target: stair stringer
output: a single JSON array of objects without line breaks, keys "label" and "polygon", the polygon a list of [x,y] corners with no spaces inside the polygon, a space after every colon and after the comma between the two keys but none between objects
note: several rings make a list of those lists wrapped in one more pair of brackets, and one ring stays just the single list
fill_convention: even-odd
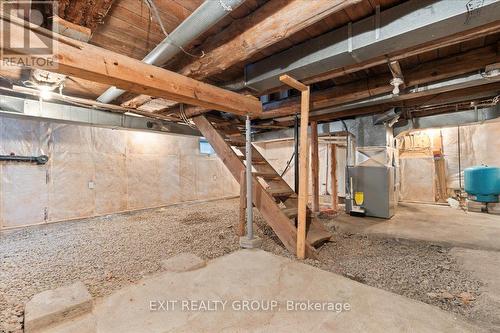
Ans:
[{"label": "stair stringer", "polygon": [[[254,176],[252,181],[253,191],[253,202],[256,207],[290,253],[296,254],[297,229],[279,207],[272,196],[268,193]],[[223,137],[203,115],[192,118],[192,120],[210,144],[236,180],[239,182],[241,173],[245,170],[245,165]],[[317,258],[317,253],[313,246],[306,240],[306,257],[313,258]]]}]

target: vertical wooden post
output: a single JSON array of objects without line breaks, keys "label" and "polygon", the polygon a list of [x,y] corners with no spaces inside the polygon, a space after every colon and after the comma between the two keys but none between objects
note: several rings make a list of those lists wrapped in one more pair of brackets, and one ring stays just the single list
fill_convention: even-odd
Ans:
[{"label": "vertical wooden post", "polygon": [[338,211],[338,206],[337,177],[337,171],[336,173],[337,165],[337,155],[336,157],[337,151],[336,147],[337,148],[336,144],[332,144],[331,147],[331,180],[331,192],[332,208],[334,211]]},{"label": "vertical wooden post", "polygon": [[318,125],[316,121],[311,121],[310,125],[311,127],[311,162],[312,184],[312,211],[317,214],[320,210],[319,197],[319,158],[318,135]]},{"label": "vertical wooden post", "polygon": [[298,207],[298,220],[297,243],[297,256],[300,260],[305,258],[306,226],[307,218],[308,188],[308,140],[309,105],[310,99],[310,89],[308,85],[306,90],[302,91],[301,96],[301,117],[300,140],[299,171],[299,184]]},{"label": "vertical wooden post", "polygon": [[239,237],[244,236],[245,232],[246,218],[246,172],[247,171],[243,170],[240,175],[240,196],[239,217],[239,221],[236,232]]},{"label": "vertical wooden post", "polygon": [[298,81],[287,75],[280,76],[280,81],[300,91],[301,91],[301,107],[300,130],[299,153],[299,182],[297,236],[297,252],[296,254],[299,259],[305,259],[306,239],[307,207],[308,199],[308,162],[309,158],[308,132],[309,118],[310,96],[310,87],[305,85]]}]

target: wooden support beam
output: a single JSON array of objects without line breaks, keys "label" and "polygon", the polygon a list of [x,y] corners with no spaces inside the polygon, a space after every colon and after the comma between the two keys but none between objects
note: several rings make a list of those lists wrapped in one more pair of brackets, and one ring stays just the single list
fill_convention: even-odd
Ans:
[{"label": "wooden support beam", "polygon": [[[470,51],[456,56],[438,60],[432,63],[419,65],[416,70],[406,74],[405,86],[409,86],[436,81],[483,68],[487,63],[481,62],[493,56],[500,57],[500,52],[496,51],[500,43],[489,47]],[[340,67],[320,75],[303,80],[306,85],[350,74],[386,63],[389,58],[390,62],[400,60],[444,47],[486,36],[496,32],[500,27],[500,20],[493,23],[469,30],[466,34],[458,34],[437,40],[432,43],[426,43],[412,48],[399,51],[389,56],[378,57],[346,68]],[[358,81],[359,85],[356,89],[353,83],[348,86],[338,89],[334,88],[329,91],[333,94],[338,94],[340,98],[335,98],[338,104],[315,105],[322,102],[316,102],[316,98],[321,99],[316,93],[312,95],[312,110],[340,104],[362,99],[378,94],[391,91],[393,87],[388,84],[392,76],[383,75],[373,79]],[[266,119],[298,113],[300,103],[297,98],[290,98],[276,103],[272,103],[265,106],[261,118]],[[188,107],[186,113],[194,116],[210,111],[194,107]],[[481,59],[479,54],[482,50],[490,54]],[[415,79],[408,77],[415,74]],[[411,78],[415,82],[408,82]],[[178,112],[178,108],[171,111]]]},{"label": "wooden support beam", "polygon": [[203,57],[190,62],[179,69],[179,73],[198,79],[206,78],[219,73],[234,65],[242,62],[268,47],[283,40],[332,14],[357,3],[362,0],[322,0],[308,1],[306,5],[303,0],[274,0],[268,2],[250,15],[234,21],[231,25],[222,32],[209,39],[197,49],[206,52]]},{"label": "wooden support beam", "polygon": [[2,17],[2,21],[7,19],[16,24],[6,24],[8,30],[3,33],[10,33],[13,40],[23,40],[26,33],[30,38],[30,45],[39,45],[41,40],[46,44],[51,42],[55,44],[55,54],[52,58],[54,63],[47,62],[45,56],[30,54],[29,50],[21,51],[3,45],[2,62],[8,57],[7,53],[21,52],[24,59],[28,61],[32,67],[78,77],[97,82],[116,86],[127,91],[146,94],[226,112],[242,115],[248,114],[256,116],[261,112],[261,104],[258,99],[245,96],[216,87],[155,66],[146,64],[138,60],[85,43],[68,39],[58,35],[54,39],[50,32],[41,31],[39,27],[32,25],[28,28],[23,26],[24,22],[13,21],[9,18]]},{"label": "wooden support beam", "polygon": [[387,59],[393,60],[400,60],[438,49],[468,41],[485,37],[498,32],[500,28],[500,20],[468,30],[425,43],[409,48],[403,49],[368,60],[345,67],[340,67],[307,79],[303,80],[303,83],[310,84],[327,80],[364,70],[387,63]]},{"label": "wooden support beam", "polygon": [[331,152],[330,156],[331,160],[330,166],[331,164],[331,194],[332,208],[334,211],[338,211],[338,206],[337,175],[337,171],[336,173],[337,165],[337,145],[335,144],[331,144],[330,147]]},{"label": "wooden support beam", "polygon": [[[448,78],[472,72],[483,68],[489,65],[500,61],[500,53],[497,53],[495,44],[482,48],[476,49],[451,57],[424,63],[415,67],[405,71],[405,82],[408,87],[442,80]],[[372,78],[360,80],[354,82],[315,92],[311,94],[311,109],[312,111],[360,100],[382,94],[391,92],[393,88],[389,83],[392,77],[392,74],[384,74]],[[300,103],[299,98],[294,97],[270,103],[264,105],[264,112],[258,117],[261,119],[268,119],[283,116],[288,116],[300,112]]]},{"label": "wooden support beam", "polygon": [[[223,72],[229,68],[246,60],[272,45],[284,40],[296,33],[333,14],[362,1],[363,0],[321,0],[309,1],[304,6],[304,0],[274,0],[268,2],[254,12],[249,15],[233,21],[230,26],[207,40],[191,52],[195,54],[205,54],[200,58],[183,57],[173,66],[179,74],[201,80]],[[197,109],[189,106],[185,109],[187,117],[193,117],[210,111],[210,109]],[[178,112],[178,108],[174,107],[171,112]]]},{"label": "wooden support beam", "polygon": [[304,85],[287,75],[285,75],[279,78],[286,84],[290,83],[292,87],[301,91],[301,113],[299,153],[299,187],[298,202],[297,235],[297,250],[296,252],[298,259],[305,259],[306,243],[307,206],[308,202],[308,162],[309,150],[308,144],[309,138],[308,134],[309,116],[310,92],[310,87]]},{"label": "wooden support beam", "polygon": [[[393,78],[390,83],[394,86],[397,86],[397,92],[398,94],[400,89],[405,88],[406,84],[405,84],[403,72],[400,65],[398,61],[391,61],[388,63],[391,74]],[[394,89],[393,92],[394,94]]]},{"label": "wooden support beam", "polygon": [[[395,105],[408,108],[414,106],[423,107],[421,106],[436,105],[450,103],[455,103],[458,101],[472,100],[476,98],[475,96],[485,97],[498,95],[500,92],[500,82],[493,82],[493,83],[446,92],[438,93],[431,91],[419,94],[417,96],[405,95],[396,102],[383,103],[383,104],[348,110],[317,115],[312,115],[310,119],[320,122],[331,121],[348,117],[386,112],[387,110]],[[286,121],[282,122],[277,123],[287,127],[293,126],[293,121]]]},{"label": "wooden support beam", "polygon": [[297,240],[297,256],[300,260],[305,258],[305,249],[307,214],[308,192],[308,154],[309,156],[308,147],[308,125],[309,113],[310,93],[310,89],[308,86],[306,90],[301,92],[301,117],[300,140],[299,165],[299,190],[298,213]]},{"label": "wooden support beam", "polygon": [[246,219],[246,172],[247,171],[243,170],[240,175],[240,194],[239,217],[239,221],[236,232],[239,237],[240,235],[240,237],[245,235]]},{"label": "wooden support beam", "polygon": [[318,123],[312,120],[310,124],[311,128],[311,163],[312,185],[312,209],[313,213],[319,213],[320,209],[319,198],[319,162],[318,127]]},{"label": "wooden support beam", "polygon": [[400,65],[399,61],[391,61],[388,63],[389,67],[389,68],[394,79],[395,78],[399,78],[403,80],[404,82],[404,77],[403,72]]},{"label": "wooden support beam", "polygon": [[288,75],[283,75],[281,76],[280,77],[280,81],[289,86],[302,92],[308,90],[308,86],[303,84],[297,80],[293,78]]},{"label": "wooden support beam", "polygon": [[84,42],[88,42],[90,40],[92,33],[91,29],[86,27],[75,24],[71,22],[67,21],[56,15],[52,18],[53,22],[53,30],[62,35],[66,36],[70,38]]}]

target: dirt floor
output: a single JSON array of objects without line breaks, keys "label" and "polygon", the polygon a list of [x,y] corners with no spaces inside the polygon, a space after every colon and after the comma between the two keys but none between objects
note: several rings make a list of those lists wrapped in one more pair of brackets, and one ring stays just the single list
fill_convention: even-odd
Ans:
[{"label": "dirt floor", "polygon": [[[238,218],[238,199],[163,208],[23,229],[0,234],[0,332],[14,332],[22,330],[23,304],[36,293],[68,284],[78,279],[85,283],[94,297],[106,295],[119,288],[160,270],[161,260],[182,252],[190,252],[207,259],[218,257],[239,249],[238,239],[234,231]],[[450,253],[451,249],[422,242],[401,241],[344,233],[334,233],[333,241],[321,247],[319,261],[307,259],[307,263],[345,276],[360,282],[434,305],[448,311],[462,315],[472,321],[481,313],[474,301],[479,295],[482,282],[461,269]],[[292,257],[283,247],[277,238],[261,217],[256,213],[257,234],[263,238],[263,249],[287,257]],[[324,222],[333,232],[335,228],[331,220],[325,219]]]}]

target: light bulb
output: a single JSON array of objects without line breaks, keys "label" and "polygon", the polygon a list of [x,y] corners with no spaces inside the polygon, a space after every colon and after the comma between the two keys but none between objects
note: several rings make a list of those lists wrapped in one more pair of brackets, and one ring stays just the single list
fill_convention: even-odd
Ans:
[{"label": "light bulb", "polygon": [[394,88],[392,92],[393,95],[399,95],[400,91],[399,86],[405,83],[404,82],[401,78],[393,78],[390,82],[390,83]]},{"label": "light bulb", "polygon": [[51,89],[47,86],[39,86],[40,94],[40,98],[44,100],[48,100],[51,99],[52,95]]}]

